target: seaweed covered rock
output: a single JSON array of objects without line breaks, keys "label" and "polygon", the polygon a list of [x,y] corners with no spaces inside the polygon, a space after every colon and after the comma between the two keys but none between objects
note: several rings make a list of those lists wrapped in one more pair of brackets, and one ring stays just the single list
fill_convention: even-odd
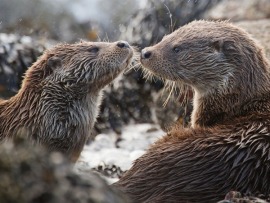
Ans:
[{"label": "seaweed covered rock", "polygon": [[11,34],[0,33],[0,97],[9,97],[15,94],[19,90],[24,72],[32,65],[32,63],[36,61],[38,56],[40,56],[43,51],[50,46],[48,42],[44,42],[35,40],[30,37],[26,36],[22,36]]},{"label": "seaweed covered rock", "polygon": [[32,203],[36,202],[43,203],[60,203],[58,202],[77,203],[127,203],[129,201],[124,195],[108,186],[98,175],[91,172],[83,174],[78,174],[73,171],[71,166],[60,153],[49,153],[39,147],[34,147],[20,138],[15,141],[17,143],[6,143],[1,145],[0,148],[0,202],[21,203]]}]

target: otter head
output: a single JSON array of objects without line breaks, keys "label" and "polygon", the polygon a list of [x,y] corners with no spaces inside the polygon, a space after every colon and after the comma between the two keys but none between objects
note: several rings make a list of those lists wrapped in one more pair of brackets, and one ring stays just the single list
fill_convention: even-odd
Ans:
[{"label": "otter head", "polygon": [[66,154],[72,161],[76,161],[94,125],[98,112],[98,108],[101,102],[101,89],[119,75],[130,63],[133,51],[127,42],[120,41],[115,43],[95,42],[85,42],[74,44],[60,44],[46,51],[27,71],[21,88],[17,95],[16,95],[8,101],[8,107],[5,113],[11,117],[6,117],[4,126],[7,130],[9,135],[18,134],[22,128],[26,135],[36,142],[44,144],[48,149],[53,150],[60,151]]},{"label": "otter head", "polygon": [[156,75],[169,80],[184,83],[194,88],[195,92],[204,95],[212,92],[232,93],[240,93],[244,90],[248,94],[252,94],[258,90],[258,81],[265,78],[263,75],[267,72],[265,62],[261,50],[249,36],[246,32],[226,22],[217,22],[195,21],[184,26],[163,38],[163,40],[154,46],[143,49],[141,53],[141,61],[142,65]]},{"label": "otter head", "polygon": [[46,51],[40,58],[27,72],[23,83],[23,87],[33,87],[37,89],[49,85],[60,86],[77,91],[87,90],[93,92],[97,92],[119,75],[130,63],[133,54],[133,50],[127,42],[122,41],[112,43],[100,42],[82,42],[74,44],[60,44]]}]

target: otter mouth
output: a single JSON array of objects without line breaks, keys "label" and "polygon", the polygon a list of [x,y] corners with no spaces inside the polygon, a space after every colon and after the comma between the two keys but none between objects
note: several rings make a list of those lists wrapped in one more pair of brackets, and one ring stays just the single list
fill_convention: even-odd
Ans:
[{"label": "otter mouth", "polygon": [[128,55],[124,61],[123,59],[123,62],[119,65],[124,68],[128,67],[131,63],[133,56],[133,52],[131,49],[128,54]]},{"label": "otter mouth", "polygon": [[130,66],[131,63],[133,59],[133,52],[131,49],[128,54],[122,62],[120,62],[119,66],[119,70],[121,70],[121,71],[125,69],[129,66]]},{"label": "otter mouth", "polygon": [[158,71],[154,68],[150,66],[149,65],[145,59],[140,58],[140,62],[142,66],[142,68],[146,70],[152,74],[156,76],[164,78],[164,75],[160,74],[162,73]]},{"label": "otter mouth", "polygon": [[111,64],[111,66],[104,69],[104,73],[97,76],[100,76],[96,78],[95,83],[99,85],[97,85],[95,86],[103,87],[113,82],[113,80],[121,74],[131,63],[133,56],[133,51],[131,50],[129,50],[129,52],[125,54],[125,55],[122,60],[119,60],[113,64]]}]

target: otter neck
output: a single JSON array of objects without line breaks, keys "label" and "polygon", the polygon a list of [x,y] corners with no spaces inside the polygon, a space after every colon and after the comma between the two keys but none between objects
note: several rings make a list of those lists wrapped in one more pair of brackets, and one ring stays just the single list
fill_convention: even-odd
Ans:
[{"label": "otter neck", "polygon": [[221,124],[227,121],[232,121],[234,118],[242,116],[247,116],[255,112],[260,113],[270,112],[270,77],[266,77],[266,78],[259,82],[260,84],[254,91],[250,91],[245,93],[245,88],[239,91],[235,91],[224,93],[217,91],[210,94],[203,95],[195,90],[193,101],[193,110],[191,118],[191,127],[211,127],[217,124]]},{"label": "otter neck", "polygon": [[16,135],[20,129],[24,131],[24,129],[28,131],[30,126],[35,122],[36,113],[36,106],[38,105],[38,101],[40,97],[40,95],[36,94],[28,94],[28,92],[24,91],[19,91],[17,95],[14,96],[8,100],[2,101],[0,104],[0,118],[1,122],[0,127],[0,140],[1,140],[6,137],[11,137]]},{"label": "otter neck", "polygon": [[[53,136],[73,136],[73,134],[79,135],[89,131],[93,126],[98,112],[98,108],[101,98],[100,91],[95,96],[93,93],[89,94],[85,94],[80,97],[76,95],[76,99],[71,96],[73,94],[68,94],[64,95],[64,91],[61,91],[61,94],[57,94],[57,90],[54,90],[51,94],[42,90],[29,89],[21,90],[16,95],[8,100],[0,102],[0,141],[6,137],[10,138],[20,134],[32,137],[35,141],[35,136],[42,136],[45,132],[47,135],[43,137],[49,140]],[[73,133],[69,133],[70,129],[73,129]]]}]

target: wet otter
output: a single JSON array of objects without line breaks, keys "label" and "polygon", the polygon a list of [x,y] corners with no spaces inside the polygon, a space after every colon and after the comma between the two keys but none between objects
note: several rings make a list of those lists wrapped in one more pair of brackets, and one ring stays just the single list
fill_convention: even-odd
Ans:
[{"label": "wet otter", "polygon": [[73,44],[60,44],[46,51],[29,69],[26,73],[20,90],[15,96],[7,100],[0,102],[0,140],[7,138],[11,138],[17,134],[23,134],[38,143],[45,145],[48,149],[60,151],[67,155],[72,161],[76,161],[82,150],[86,140],[96,119],[101,98],[101,90],[124,70],[130,63],[133,53],[132,49],[127,42],[123,41],[113,43],[97,42],[84,42]]},{"label": "wet otter", "polygon": [[191,128],[184,128],[176,127],[153,145],[143,156],[136,160],[134,164],[115,185],[135,200],[139,202],[216,202],[221,199],[231,190],[237,190],[243,193],[251,193],[260,192],[264,194],[270,194],[270,66],[261,48],[245,31],[226,22],[195,21],[182,27],[171,34],[164,37],[162,41],[154,46],[143,49],[141,55],[141,62],[144,67],[160,77],[179,83],[184,83],[192,87],[195,93]]}]

